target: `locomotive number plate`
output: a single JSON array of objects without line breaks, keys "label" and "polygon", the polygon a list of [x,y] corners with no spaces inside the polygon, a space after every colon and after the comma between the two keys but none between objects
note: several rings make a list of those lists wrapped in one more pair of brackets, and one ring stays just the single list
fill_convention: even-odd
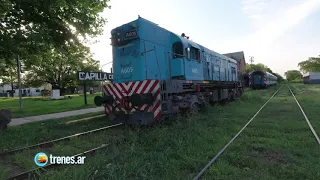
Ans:
[{"label": "locomotive number plate", "polygon": [[125,39],[130,39],[138,37],[137,36],[137,32],[135,29],[134,31],[130,31],[125,33]]}]

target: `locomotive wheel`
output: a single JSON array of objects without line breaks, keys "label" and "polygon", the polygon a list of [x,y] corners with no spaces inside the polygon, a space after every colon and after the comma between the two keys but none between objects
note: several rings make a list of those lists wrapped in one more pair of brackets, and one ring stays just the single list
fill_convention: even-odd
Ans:
[{"label": "locomotive wheel", "polygon": [[199,105],[197,103],[193,103],[190,108],[188,114],[190,114],[192,116],[198,114],[199,110]]}]

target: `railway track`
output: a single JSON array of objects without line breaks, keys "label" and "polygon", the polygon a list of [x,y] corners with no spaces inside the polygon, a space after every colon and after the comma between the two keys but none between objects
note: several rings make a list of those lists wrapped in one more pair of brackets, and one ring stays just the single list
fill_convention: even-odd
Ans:
[{"label": "railway track", "polygon": [[[242,128],[224,147],[207,163],[193,179],[194,180],[198,180],[206,171],[213,163],[217,161],[217,160],[223,152],[227,149],[229,145],[233,143],[235,140],[243,131],[253,120],[262,110],[274,96],[276,96],[279,91],[283,86],[283,85],[278,89],[277,89],[275,93],[264,103],[261,107],[252,117]],[[320,141],[319,137],[316,133],[310,122],[307,117],[305,113],[295,96],[290,87],[287,84],[289,91],[290,89],[291,94],[295,100],[301,111],[310,129],[318,143],[320,146]]]},{"label": "railway track", "polygon": [[319,137],[315,131],[309,120],[300,104],[296,98],[289,85],[288,86],[288,87],[291,93],[300,109],[310,129],[318,143],[320,146],[320,141]]},{"label": "railway track", "polygon": [[[36,175],[38,175],[38,172],[45,169],[46,170],[61,166],[63,166],[63,164],[49,164],[43,167],[40,167],[29,170],[16,175],[12,176],[6,179],[9,180],[16,180],[29,179],[35,176]],[[72,156],[76,157],[81,156],[87,155],[86,156],[91,154],[91,155],[97,151],[101,149],[105,148],[109,146],[109,144],[102,144],[101,146],[94,148],[78,154]]]},{"label": "railway track", "polygon": [[[78,133],[64,137],[48,141],[32,145],[11,150],[0,152],[0,159],[4,159],[9,156],[19,152],[23,152],[23,151],[40,147],[41,148],[49,148],[53,146],[53,144],[59,142],[69,140],[72,138],[82,136],[88,135],[93,133],[117,127],[123,125],[123,123],[120,123],[116,124],[92,130],[79,133]],[[8,179],[25,179],[29,177],[30,175],[35,174],[40,170],[43,169],[47,169],[59,166],[59,164],[48,164],[48,165],[20,173],[20,174],[9,177]],[[98,150],[102,149],[108,146],[108,144],[106,145],[102,145],[100,146],[78,154],[74,155],[75,157],[88,154],[91,154]]]},{"label": "railway track", "polygon": [[51,147],[53,144],[62,141],[69,140],[72,138],[87,135],[92,133],[97,132],[115,127],[123,125],[123,123],[118,123],[120,124],[116,124],[100,128],[84,132],[78,133],[60,138],[44,142],[28,146],[15,149],[2,152],[0,152],[0,158],[4,156],[10,155],[16,153],[21,152],[25,150],[36,148],[38,147],[45,148]]}]

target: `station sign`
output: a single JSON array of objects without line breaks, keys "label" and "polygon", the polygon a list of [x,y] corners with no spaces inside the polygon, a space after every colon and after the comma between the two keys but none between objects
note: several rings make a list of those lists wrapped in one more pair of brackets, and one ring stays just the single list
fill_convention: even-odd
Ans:
[{"label": "station sign", "polygon": [[83,81],[100,81],[113,80],[113,75],[112,73],[100,72],[87,72],[79,71],[78,74],[78,80]]}]

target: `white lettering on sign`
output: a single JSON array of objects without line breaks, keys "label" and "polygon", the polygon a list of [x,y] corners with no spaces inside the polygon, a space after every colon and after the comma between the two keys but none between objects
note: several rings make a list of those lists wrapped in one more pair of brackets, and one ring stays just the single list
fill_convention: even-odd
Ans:
[{"label": "white lettering on sign", "polygon": [[78,80],[79,79],[84,76],[85,76],[85,73],[83,72],[79,72],[78,76]]},{"label": "white lettering on sign", "polygon": [[196,68],[192,68],[192,72],[194,73],[198,73],[198,70]]},{"label": "white lettering on sign", "polygon": [[125,67],[127,68],[122,68],[121,70],[121,74],[132,73],[133,71],[133,67]]},{"label": "white lettering on sign", "polygon": [[109,73],[101,72],[78,72],[78,79],[80,80],[84,80],[99,81],[112,80],[113,78],[113,74]]},{"label": "white lettering on sign", "polygon": [[[92,79],[96,78],[95,73],[90,73],[90,79]],[[98,75],[98,74],[97,73],[97,75]]]}]

